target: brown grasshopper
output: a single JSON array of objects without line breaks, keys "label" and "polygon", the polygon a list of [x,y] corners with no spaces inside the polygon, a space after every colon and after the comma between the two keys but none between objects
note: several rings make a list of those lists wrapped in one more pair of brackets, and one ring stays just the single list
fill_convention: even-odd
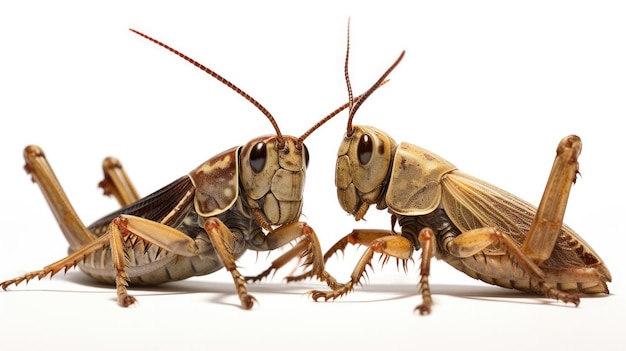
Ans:
[{"label": "brown grasshopper", "polygon": [[[576,293],[608,293],[607,282],[611,282],[611,275],[601,259],[586,242],[562,222],[571,186],[575,182],[579,167],[577,159],[581,151],[581,139],[573,134],[559,142],[554,164],[538,208],[501,189],[462,172],[441,157],[420,147],[404,142],[397,144],[388,134],[374,127],[352,125],[352,120],[362,101],[357,99],[350,107],[346,133],[338,151],[335,180],[340,206],[357,220],[363,219],[371,204],[380,210],[387,208],[391,216],[392,230],[366,230],[356,229],[336,243],[325,255],[325,261],[338,251],[343,251],[349,243],[368,246],[346,284],[332,291],[310,291],[314,301],[335,299],[351,291],[361,281],[375,253],[383,254],[385,264],[391,256],[403,261],[405,268],[414,251],[421,250],[420,276],[419,285],[423,302],[415,308],[421,315],[431,312],[432,298],[429,284],[430,264],[432,257],[440,259],[473,278],[495,285],[544,295],[551,298],[578,305],[580,300]],[[348,54],[346,54],[345,72],[350,101],[352,94],[348,73]],[[394,229],[397,223],[402,231],[397,234]]]},{"label": "brown grasshopper", "polygon": [[152,285],[212,273],[224,267],[231,273],[243,309],[251,309],[256,299],[247,292],[245,279],[237,269],[236,260],[247,250],[265,251],[273,250],[299,239],[267,272],[298,256],[312,267],[307,277],[317,277],[334,289],[336,282],[325,270],[319,241],[313,229],[306,223],[300,221],[305,175],[309,154],[303,142],[312,132],[349,105],[343,105],[316,124],[298,138],[282,134],[274,118],[260,103],[218,74],[176,50],[150,37],[131,29],[135,33],[171,51],[232,89],[254,105],[268,118],[277,135],[260,136],[241,146],[231,148],[211,158],[184,176],[141,199],[118,160],[110,158],[103,163],[105,178],[100,184],[106,193],[115,196],[122,208],[87,226],[83,224],[70,203],[40,148],[32,145],[25,148],[26,170],[40,187],[70,245],[68,256],[44,268],[1,283],[3,289],[36,278],[42,278],[78,266],[83,272],[99,281],[116,284],[118,304],[124,307],[133,305],[137,300],[127,293],[127,285]]}]

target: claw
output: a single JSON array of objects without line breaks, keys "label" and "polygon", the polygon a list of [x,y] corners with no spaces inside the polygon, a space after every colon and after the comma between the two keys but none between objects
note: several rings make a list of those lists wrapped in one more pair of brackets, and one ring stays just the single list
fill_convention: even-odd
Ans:
[{"label": "claw", "polygon": [[573,295],[568,295],[564,297],[562,301],[566,303],[572,303],[577,307],[579,306],[580,302],[580,297],[577,295],[575,295],[571,294]]},{"label": "claw", "polygon": [[312,299],[317,302],[319,299],[323,297],[324,299],[324,301],[328,301],[329,297],[330,298],[326,292],[314,290],[312,291],[310,291],[306,294],[311,295]]},{"label": "claw", "polygon": [[415,307],[414,312],[419,310],[419,314],[422,315],[429,315],[431,312],[431,307],[430,305],[422,304]]},{"label": "claw", "polygon": [[242,308],[246,310],[251,310],[255,303],[259,303],[258,302],[253,296],[249,295],[245,295],[245,296],[241,298]]},{"label": "claw", "polygon": [[129,307],[136,304],[137,302],[136,298],[132,297],[134,296],[128,295],[127,294],[118,297],[118,304],[122,307]]}]

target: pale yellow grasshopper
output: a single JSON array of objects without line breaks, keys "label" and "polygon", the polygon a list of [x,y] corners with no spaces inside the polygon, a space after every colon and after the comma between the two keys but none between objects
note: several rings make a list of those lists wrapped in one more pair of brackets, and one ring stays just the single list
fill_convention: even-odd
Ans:
[{"label": "pale yellow grasshopper", "polygon": [[[562,222],[571,186],[575,182],[579,167],[577,159],[582,147],[580,138],[572,134],[559,142],[556,158],[541,201],[538,208],[501,189],[462,172],[441,157],[420,147],[404,142],[398,144],[386,133],[375,127],[352,125],[353,118],[362,101],[358,98],[351,104],[346,132],[337,155],[335,181],[340,206],[357,220],[363,219],[371,205],[391,213],[392,230],[356,229],[336,243],[325,255],[325,261],[338,251],[343,251],[349,243],[368,246],[354,270],[349,281],[335,291],[310,291],[314,300],[335,299],[351,291],[362,279],[375,253],[383,254],[385,263],[391,257],[407,262],[416,250],[421,250],[420,275],[419,285],[423,301],[415,308],[421,315],[431,312],[432,298],[429,284],[430,262],[433,257],[443,260],[469,276],[494,285],[541,294],[547,297],[579,305],[578,294],[608,293],[607,282],[611,282],[611,275],[601,259],[588,244],[569,227]],[[348,54],[346,54],[345,72],[350,100],[352,101],[352,92],[348,74]],[[395,232],[396,224],[400,226],[400,233]]]}]

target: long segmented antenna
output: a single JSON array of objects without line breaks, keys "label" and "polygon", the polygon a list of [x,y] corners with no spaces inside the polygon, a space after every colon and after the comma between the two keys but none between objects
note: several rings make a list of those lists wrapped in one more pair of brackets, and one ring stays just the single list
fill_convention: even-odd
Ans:
[{"label": "long segmented antenna", "polygon": [[[303,141],[314,131],[345,109],[350,107],[353,102],[351,98],[350,100],[332,112],[327,116],[318,122],[308,130],[300,137],[298,139],[298,145],[302,145]],[[384,80],[377,86],[379,87],[387,83],[390,80]],[[358,100],[362,98],[365,94],[357,96],[354,100]]]},{"label": "long segmented antenna", "polygon": [[[349,77],[348,68],[349,57],[350,47],[350,18],[348,18],[347,38],[346,41],[346,54],[344,68],[344,75],[347,87],[349,100],[349,111],[353,111],[353,105],[354,101],[353,98],[353,94],[351,84]],[[348,123],[351,127],[351,120],[350,118]]]},{"label": "long segmented antenna", "polygon": [[213,77],[242,96],[260,110],[270,121],[276,132],[279,146],[281,149],[284,145],[284,140],[276,121],[269,111],[256,100],[248,94],[220,75],[212,70],[175,49],[145,34],[133,29],[128,29],[131,31],[174,53]]},{"label": "long segmented antenna", "polygon": [[384,73],[366,92],[354,99],[353,100],[351,84],[349,79],[348,66],[350,45],[349,38],[349,27],[348,30],[348,35],[346,55],[345,60],[344,71],[349,97],[349,117],[347,125],[347,136],[351,136],[354,132],[354,129],[352,125],[352,121],[356,112],[365,100],[379,87],[387,82],[386,78],[395,68],[400,62],[404,56],[405,52],[404,49],[396,60]]},{"label": "long segmented antenna", "polygon": [[314,131],[345,109],[350,106],[350,102],[347,102],[332,112],[327,116],[321,120],[319,121],[309,129],[301,136],[298,139],[298,147],[302,147],[301,146],[306,138]]},{"label": "long segmented antenna", "polygon": [[347,135],[351,136],[353,132],[352,121],[354,115],[364,100],[368,97],[377,89],[388,82],[386,78],[399,63],[404,55],[405,51],[403,51],[398,59],[366,92],[354,98],[348,72],[349,51],[350,45],[350,19],[348,19],[347,40],[347,47],[344,68],[344,74],[348,91],[349,101],[318,122],[303,134],[298,140],[298,146],[302,145],[303,141],[314,131],[329,120],[348,107],[350,112],[348,122]]}]

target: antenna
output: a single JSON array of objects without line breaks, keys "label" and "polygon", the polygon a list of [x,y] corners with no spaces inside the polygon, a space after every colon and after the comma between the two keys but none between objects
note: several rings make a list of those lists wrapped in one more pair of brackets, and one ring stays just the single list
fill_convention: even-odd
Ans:
[{"label": "antenna", "polygon": [[238,87],[220,75],[207,67],[175,49],[153,38],[134,29],[128,29],[131,31],[174,53],[213,77],[242,96],[256,107],[269,119],[277,134],[278,144],[281,149],[284,145],[284,140],[276,121],[268,110],[260,104],[260,103]]},{"label": "antenna", "polygon": [[400,62],[404,56],[405,52],[404,49],[396,60],[372,86],[364,93],[359,96],[354,100],[349,76],[348,68],[350,44],[350,21],[348,21],[348,33],[346,54],[345,58],[344,73],[348,91],[349,103],[349,117],[347,125],[347,136],[351,136],[354,132],[354,129],[352,125],[352,121],[356,112],[365,100],[377,89],[388,81],[386,78],[395,68]]}]

